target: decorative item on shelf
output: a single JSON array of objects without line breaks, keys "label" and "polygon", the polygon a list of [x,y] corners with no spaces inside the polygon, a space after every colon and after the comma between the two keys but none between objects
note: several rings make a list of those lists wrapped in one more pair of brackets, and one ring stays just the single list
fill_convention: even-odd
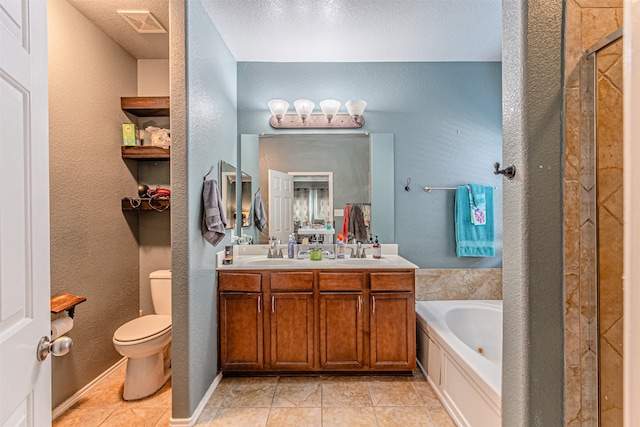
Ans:
[{"label": "decorative item on shelf", "polygon": [[130,211],[133,210],[153,210],[161,212],[170,208],[170,197],[171,191],[158,185],[152,190],[147,184],[139,184],[138,191],[138,197],[127,197],[122,199],[122,210]]},{"label": "decorative item on shelf", "polygon": [[273,99],[268,102],[269,109],[272,115],[270,119],[270,124],[273,128],[280,129],[297,129],[301,128],[312,129],[321,129],[334,128],[338,129],[361,128],[364,124],[364,119],[363,114],[367,104],[365,101],[356,99],[348,101],[345,104],[348,114],[338,114],[341,105],[340,101],[333,99],[327,99],[320,102],[322,114],[312,114],[316,103],[307,99],[299,99],[294,101],[296,114],[287,114],[289,103],[282,99]]}]

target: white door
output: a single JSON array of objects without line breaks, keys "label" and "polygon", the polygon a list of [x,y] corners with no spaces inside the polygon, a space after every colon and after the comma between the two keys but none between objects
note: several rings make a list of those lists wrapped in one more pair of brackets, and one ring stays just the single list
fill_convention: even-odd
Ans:
[{"label": "white door", "polygon": [[268,173],[269,179],[269,209],[268,218],[269,236],[278,239],[283,243],[288,241],[289,235],[293,234],[293,176],[283,172],[269,169]]},{"label": "white door", "polygon": [[49,228],[48,129],[46,2],[39,0],[0,0],[0,332],[0,426],[46,426],[51,424],[50,369],[50,357],[41,363],[35,358],[39,339],[50,334]]}]

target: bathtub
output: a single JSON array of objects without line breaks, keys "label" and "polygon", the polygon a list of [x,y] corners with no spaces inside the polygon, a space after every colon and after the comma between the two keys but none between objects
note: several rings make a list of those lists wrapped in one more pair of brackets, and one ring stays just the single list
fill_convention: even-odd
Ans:
[{"label": "bathtub", "polygon": [[463,300],[459,301],[420,301],[416,303],[417,336],[417,357],[418,365],[447,410],[458,426],[480,427],[501,426],[501,380],[502,358],[502,301],[488,300]]}]

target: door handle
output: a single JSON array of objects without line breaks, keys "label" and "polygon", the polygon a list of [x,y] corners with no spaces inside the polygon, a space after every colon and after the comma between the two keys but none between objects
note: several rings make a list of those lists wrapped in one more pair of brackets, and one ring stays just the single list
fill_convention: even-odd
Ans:
[{"label": "door handle", "polygon": [[374,314],[375,312],[375,296],[372,296],[372,310]]},{"label": "door handle", "polygon": [[358,296],[358,313],[362,312],[361,311],[362,303],[362,297],[360,296]]},{"label": "door handle", "polygon": [[275,313],[275,298],[272,294],[271,299],[271,303],[272,313]]},{"label": "door handle", "polygon": [[258,295],[257,304],[258,304],[257,309],[258,309],[258,313],[261,313],[261,295]]},{"label": "door handle", "polygon": [[37,351],[37,360],[41,362],[45,360],[50,352],[52,354],[55,356],[63,356],[69,353],[73,344],[73,342],[71,338],[64,336],[58,338],[53,341],[52,342],[48,336],[42,336],[38,344]]}]

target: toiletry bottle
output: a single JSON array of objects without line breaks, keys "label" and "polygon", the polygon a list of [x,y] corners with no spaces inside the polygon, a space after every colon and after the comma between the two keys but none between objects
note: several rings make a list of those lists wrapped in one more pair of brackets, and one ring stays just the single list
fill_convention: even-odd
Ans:
[{"label": "toiletry bottle", "polygon": [[288,248],[288,257],[289,259],[293,259],[294,258],[295,246],[296,241],[295,243],[294,235],[290,235],[289,237]]},{"label": "toiletry bottle", "polygon": [[337,237],[337,258],[340,259],[344,259],[345,257],[345,247],[344,238],[342,234],[338,234]]},{"label": "toiletry bottle", "polygon": [[381,245],[380,245],[378,240],[378,236],[376,236],[375,241],[373,245],[373,258],[379,259],[380,257],[381,259]]}]

